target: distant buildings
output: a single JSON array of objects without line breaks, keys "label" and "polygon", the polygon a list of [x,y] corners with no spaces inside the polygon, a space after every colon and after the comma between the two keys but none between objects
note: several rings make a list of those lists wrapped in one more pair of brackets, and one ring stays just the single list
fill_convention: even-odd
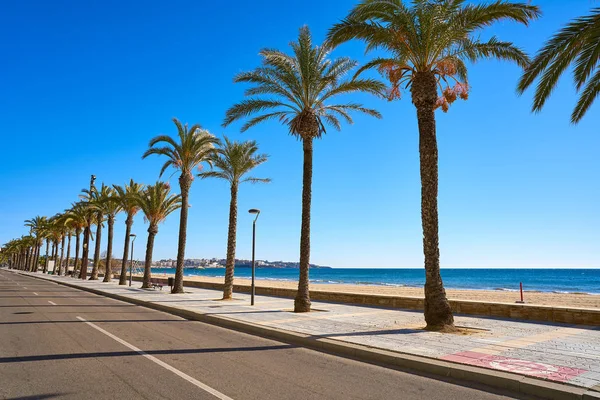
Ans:
[{"label": "distant buildings", "polygon": [[[225,268],[226,263],[226,259],[218,259],[214,258],[208,259],[186,259],[184,262],[184,268],[199,268],[203,269],[212,268]],[[299,268],[299,262],[270,261],[266,260],[256,260],[256,266],[266,268]],[[162,259],[153,263],[153,267],[162,268],[176,268],[176,260],[170,259]],[[251,267],[251,260],[236,259],[235,262],[236,267]],[[310,268],[331,268],[329,267],[310,264]]]}]

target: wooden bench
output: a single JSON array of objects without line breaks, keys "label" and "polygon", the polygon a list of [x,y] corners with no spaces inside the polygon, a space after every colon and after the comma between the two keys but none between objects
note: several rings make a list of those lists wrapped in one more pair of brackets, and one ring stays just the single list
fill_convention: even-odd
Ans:
[{"label": "wooden bench", "polygon": [[158,279],[152,278],[150,280],[150,285],[151,285],[153,289],[159,288],[161,291],[163,287],[163,285]]}]

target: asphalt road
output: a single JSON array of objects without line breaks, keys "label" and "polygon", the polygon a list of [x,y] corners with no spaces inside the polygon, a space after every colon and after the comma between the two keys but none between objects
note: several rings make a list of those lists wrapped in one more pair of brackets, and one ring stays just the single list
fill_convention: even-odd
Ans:
[{"label": "asphalt road", "polygon": [[479,400],[515,398],[505,393],[491,393],[475,388],[367,364],[176,317],[171,315],[7,271],[0,271],[0,398],[23,399],[73,398],[82,399],[278,399],[447,399]]}]

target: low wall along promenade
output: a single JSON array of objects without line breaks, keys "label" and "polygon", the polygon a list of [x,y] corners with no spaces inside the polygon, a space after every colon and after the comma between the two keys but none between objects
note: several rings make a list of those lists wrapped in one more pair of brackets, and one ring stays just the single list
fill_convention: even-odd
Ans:
[{"label": "low wall along promenade", "polygon": [[[457,300],[449,299],[453,313],[501,318],[505,318],[545,322],[600,326],[600,309],[573,308],[525,304],[500,303],[465,300]],[[424,307],[424,299],[419,297],[406,297],[397,296],[311,290],[310,295],[312,300],[341,303],[422,311]],[[256,286],[255,291],[257,295],[294,298],[297,290],[291,289]],[[184,279],[184,286],[218,290],[223,290],[223,284],[210,282],[190,281]],[[234,292],[249,293],[252,288],[248,285],[234,285]],[[155,280],[167,284],[167,278],[152,278]],[[136,276],[134,280],[141,281],[142,277]]]}]

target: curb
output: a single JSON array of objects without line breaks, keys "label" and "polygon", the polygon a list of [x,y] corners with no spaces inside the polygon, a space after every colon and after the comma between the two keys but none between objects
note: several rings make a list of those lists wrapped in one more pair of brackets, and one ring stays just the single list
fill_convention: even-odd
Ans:
[{"label": "curb", "polygon": [[200,313],[172,306],[145,301],[88,287],[82,287],[69,283],[14,271],[21,275],[31,277],[126,302],[178,316],[190,320],[198,321],[244,333],[272,339],[331,354],[389,368],[415,371],[439,377],[451,378],[464,382],[473,382],[497,389],[506,390],[510,392],[549,399],[566,400],[600,400],[600,392],[590,389],[538,379],[512,373],[481,368],[420,356],[384,350],[363,345],[342,342],[331,339],[308,335],[236,320],[226,317]]}]

